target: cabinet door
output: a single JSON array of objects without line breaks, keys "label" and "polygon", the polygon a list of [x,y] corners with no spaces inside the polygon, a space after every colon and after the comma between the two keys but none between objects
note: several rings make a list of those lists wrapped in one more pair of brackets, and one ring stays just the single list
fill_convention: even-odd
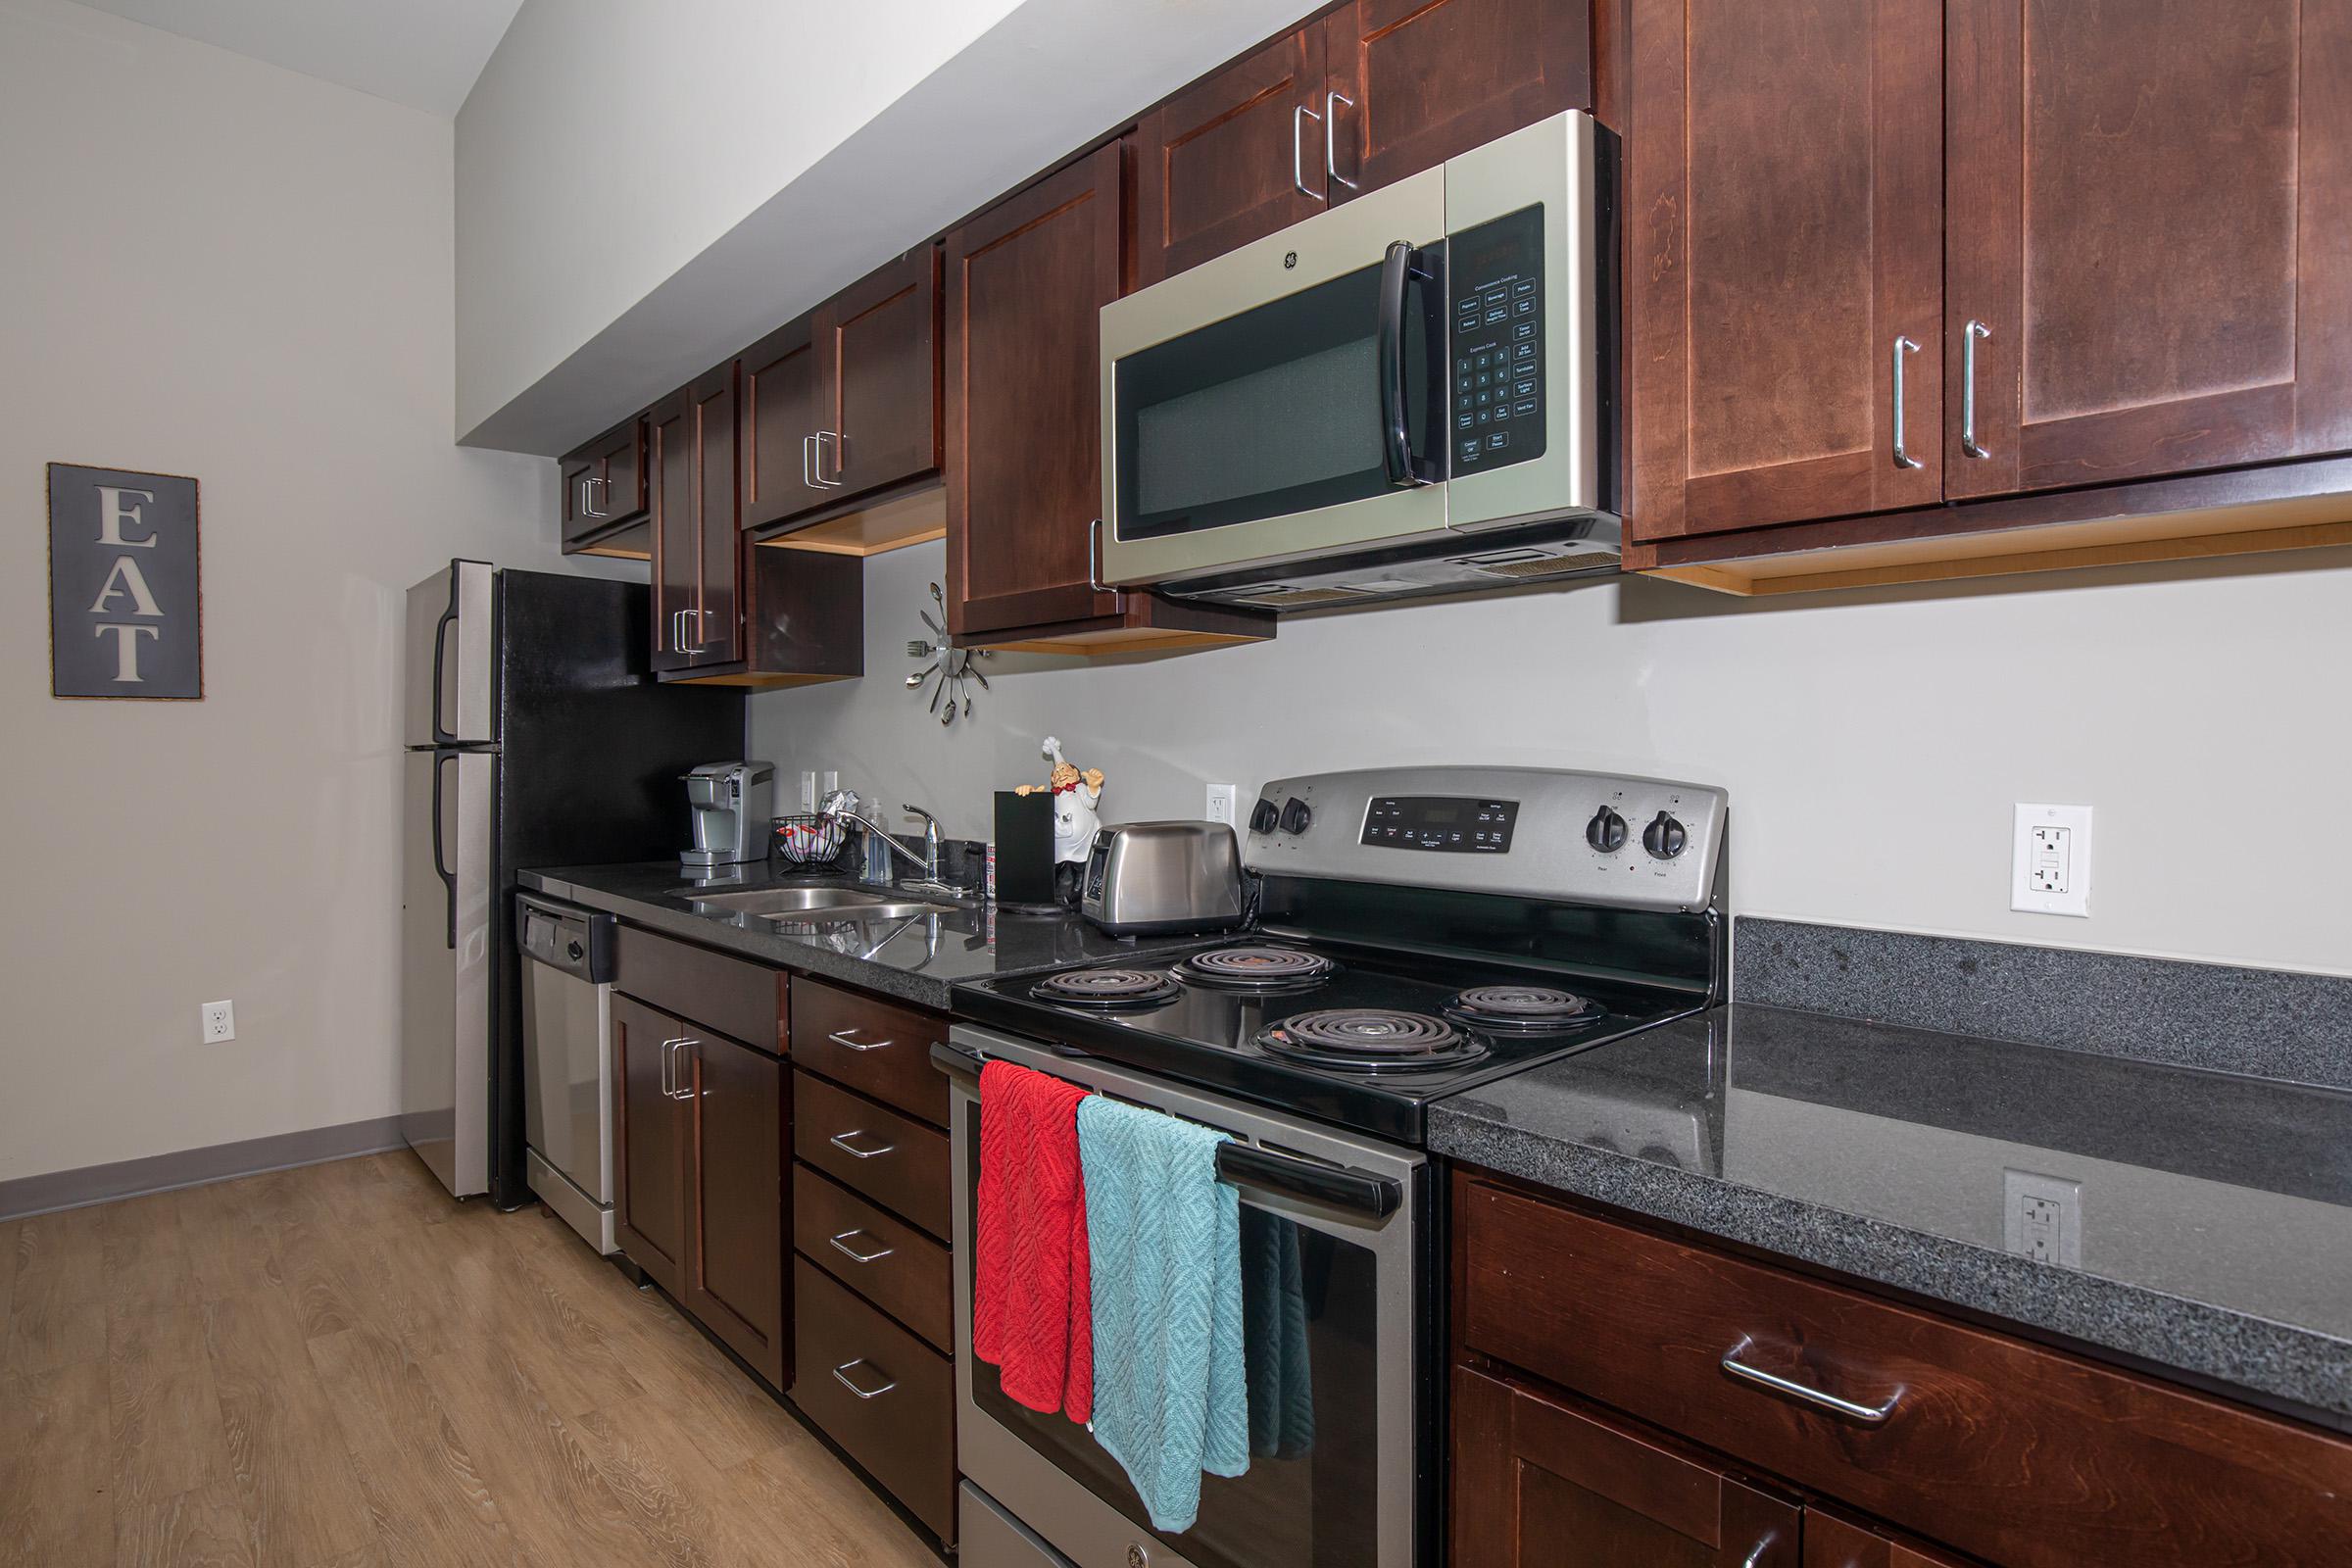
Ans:
[{"label": "cabinet door", "polygon": [[2352,5],[2343,0],[2242,0],[2222,9],[2193,0],[1954,0],[1949,9],[1946,373],[1959,397],[1963,344],[1976,343],[1976,453],[1964,450],[1957,416],[1946,457],[1947,492],[1964,497],[2095,483],[2345,450],[2352,440]]},{"label": "cabinet door", "polygon": [[1323,29],[1314,24],[1277,39],[1247,58],[1193,84],[1144,117],[1134,134],[1136,165],[1135,282],[1144,286],[1315,214],[1327,201],[1326,158],[1336,150],[1325,138]]},{"label": "cabinet door", "polygon": [[615,1106],[616,1212],[621,1251],[675,1298],[685,1295],[688,1243],[688,1145],[677,1041],[687,1032],[671,1018],[616,993],[612,1000],[612,1045],[614,1073],[621,1090]]},{"label": "cabinet door", "polygon": [[1545,0],[1354,0],[1322,20],[1327,77],[1318,113],[1327,113],[1334,201],[1381,187],[1554,114],[1592,105],[1589,9]]},{"label": "cabinet door", "polygon": [[684,390],[664,399],[648,415],[649,522],[652,534],[651,607],[654,619],[651,664],[657,670],[680,669],[692,662],[693,633],[691,627],[701,570],[700,543],[695,523],[693,420],[690,396]]},{"label": "cabinet door", "polygon": [[1859,1524],[1809,1506],[1804,1512],[1802,1568],[1967,1568],[1962,1559],[1911,1543],[1881,1527]]},{"label": "cabinet door", "polygon": [[575,454],[562,461],[560,467],[562,498],[560,513],[563,538],[567,542],[597,531],[603,525],[589,511],[589,481],[599,473],[595,460],[584,454]]},{"label": "cabinet door", "polygon": [[1121,292],[1121,153],[1114,144],[1102,148],[966,222],[946,237],[949,610],[951,630],[962,635],[1115,614],[1120,597],[1092,589],[1092,524],[1101,507],[1099,310]]},{"label": "cabinet door", "polygon": [[785,1387],[784,1240],[786,1221],[783,1203],[785,1091],[783,1066],[777,1059],[732,1042],[697,1032],[692,1048],[692,1248],[686,1302],[693,1314],[775,1386]]},{"label": "cabinet door", "polygon": [[593,524],[600,528],[613,527],[643,514],[646,509],[643,417],[631,417],[593,444],[593,469],[589,476],[596,481],[588,497]]},{"label": "cabinet door", "polygon": [[938,471],[942,458],[939,375],[939,252],[927,244],[841,293],[817,312],[822,418],[817,422],[821,478],[839,500],[871,492]]},{"label": "cabinet door", "polygon": [[697,573],[696,597],[685,626],[691,638],[692,664],[729,663],[742,659],[742,547],[738,507],[736,361],[696,381],[689,396]]},{"label": "cabinet door", "polygon": [[1941,10],[1938,0],[1819,0],[1818,4],[1752,6],[1730,0],[1659,0],[1633,8],[1628,137],[1626,369],[1633,459],[1628,529],[1637,541],[1938,503],[1942,464]]},{"label": "cabinet door", "polygon": [[818,424],[819,377],[812,317],[806,317],[765,337],[742,356],[741,503],[743,528],[758,529],[820,507],[829,494],[814,471],[814,433]]},{"label": "cabinet door", "polygon": [[1452,1418],[1454,1568],[1799,1568],[1800,1513],[1793,1504],[1738,1481],[1712,1465],[1584,1410],[1552,1401],[1467,1369],[1455,1370]]}]

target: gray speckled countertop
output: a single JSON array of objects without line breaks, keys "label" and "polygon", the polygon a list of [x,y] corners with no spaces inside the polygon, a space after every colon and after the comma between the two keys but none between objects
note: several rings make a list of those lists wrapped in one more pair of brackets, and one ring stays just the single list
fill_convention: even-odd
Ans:
[{"label": "gray speckled countertop", "polygon": [[1198,937],[1151,940],[1109,937],[1068,912],[1023,913],[970,901],[941,913],[875,921],[839,918],[785,923],[697,903],[697,895],[785,886],[860,886],[836,877],[780,874],[766,863],[732,867],[710,877],[691,877],[673,861],[524,870],[517,878],[523,888],[614,913],[632,924],[945,1010],[956,982],[1125,958],[1166,948],[1197,944]]},{"label": "gray speckled countertop", "polygon": [[[2352,1093],[1751,1004],[1733,1004],[1438,1102],[1429,1110],[1429,1143],[1436,1152],[1597,1201],[2073,1340],[2352,1426]],[[2004,1246],[2004,1197],[2011,1171],[2079,1184],[2079,1268],[2033,1260]]]}]

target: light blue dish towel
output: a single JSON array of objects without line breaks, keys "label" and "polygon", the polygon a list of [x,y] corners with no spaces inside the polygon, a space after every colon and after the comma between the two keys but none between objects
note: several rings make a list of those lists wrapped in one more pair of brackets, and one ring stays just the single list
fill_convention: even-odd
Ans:
[{"label": "light blue dish towel", "polygon": [[1077,1120],[1090,1253],[1094,1376],[1092,1431],[1133,1482],[1155,1529],[1172,1535],[1190,1528],[1198,1516],[1202,1471],[1234,1478],[1248,1471],[1250,1455],[1245,1362],[1238,1193],[1215,1176],[1216,1152],[1226,1134],[1096,1094],[1080,1103]]}]

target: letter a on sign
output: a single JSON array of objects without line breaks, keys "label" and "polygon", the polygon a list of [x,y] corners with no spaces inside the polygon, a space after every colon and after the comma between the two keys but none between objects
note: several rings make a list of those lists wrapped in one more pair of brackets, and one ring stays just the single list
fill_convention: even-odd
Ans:
[{"label": "letter a on sign", "polygon": [[188,477],[53,464],[48,466],[53,695],[60,698],[121,697],[194,700],[203,696],[197,480]]}]

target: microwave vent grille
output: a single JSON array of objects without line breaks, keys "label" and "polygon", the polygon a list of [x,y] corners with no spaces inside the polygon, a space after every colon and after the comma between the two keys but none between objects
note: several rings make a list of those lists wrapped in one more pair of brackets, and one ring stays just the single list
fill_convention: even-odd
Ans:
[{"label": "microwave vent grille", "polygon": [[1232,602],[1275,609],[1298,609],[1348,602],[1379,596],[1364,590],[1337,585],[1318,587],[1283,587],[1235,596]]},{"label": "microwave vent grille", "polygon": [[1493,564],[1461,563],[1486,575],[1509,579],[1530,579],[1576,572],[1613,569],[1620,564],[1615,553],[1604,551],[1588,551],[1569,554]]}]

